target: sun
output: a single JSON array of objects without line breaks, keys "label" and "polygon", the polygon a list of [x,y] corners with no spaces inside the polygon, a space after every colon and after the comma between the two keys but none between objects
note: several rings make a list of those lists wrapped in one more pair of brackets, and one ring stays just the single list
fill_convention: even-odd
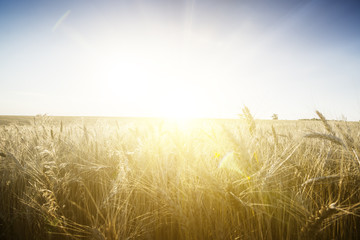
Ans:
[{"label": "sun", "polygon": [[121,115],[148,117],[156,117],[174,119],[181,119],[202,118],[208,115],[205,109],[209,110],[209,94],[203,89],[206,89],[205,80],[199,85],[201,75],[200,70],[177,59],[178,55],[170,56],[159,50],[158,55],[166,55],[168,58],[159,57],[153,52],[150,53],[142,52],[137,55],[106,55],[102,57],[101,65],[98,65],[98,79],[102,79],[96,83],[97,98],[101,100],[104,112],[113,115],[118,111]]},{"label": "sun", "polygon": [[140,36],[134,40],[123,38],[122,44],[107,42],[99,45],[99,49],[96,53],[96,63],[94,67],[97,71],[94,85],[98,94],[95,96],[104,107],[101,109],[104,114],[133,116],[156,117],[177,119],[206,118],[213,116],[215,100],[218,92],[216,81],[223,76],[222,65],[216,64],[212,55],[203,54],[204,48],[212,49],[208,42],[201,42],[201,38],[194,36],[186,41],[178,38],[166,38],[169,34],[164,35],[153,33],[151,38]]},{"label": "sun", "polygon": [[178,91],[176,92],[170,92],[166,93],[164,97],[162,102],[154,109],[160,117],[174,119],[183,120],[202,117],[201,114],[201,105],[197,98],[196,94],[188,91]]}]

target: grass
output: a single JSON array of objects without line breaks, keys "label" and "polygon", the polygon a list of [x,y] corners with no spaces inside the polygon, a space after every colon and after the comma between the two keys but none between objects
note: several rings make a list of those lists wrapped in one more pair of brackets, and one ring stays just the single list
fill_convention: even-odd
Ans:
[{"label": "grass", "polygon": [[0,127],[0,239],[360,239],[360,198],[359,123],[329,121],[318,111],[319,121],[262,121],[254,120],[248,108],[244,108],[242,120],[198,120],[185,124],[157,119],[98,119],[88,122],[38,116],[21,124],[11,122],[8,117],[5,124]]}]

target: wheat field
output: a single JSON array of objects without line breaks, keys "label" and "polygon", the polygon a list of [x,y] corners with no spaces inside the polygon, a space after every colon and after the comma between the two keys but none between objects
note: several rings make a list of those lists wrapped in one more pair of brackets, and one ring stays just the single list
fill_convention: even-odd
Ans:
[{"label": "wheat field", "polygon": [[319,112],[313,113],[319,117],[317,121],[254,120],[249,110],[244,108],[242,118],[235,120],[194,120],[185,122],[157,119],[74,119],[40,116],[24,119],[16,118],[3,120],[0,130],[0,239],[223,239],[360,239],[360,233],[360,126],[359,122],[329,121]]}]

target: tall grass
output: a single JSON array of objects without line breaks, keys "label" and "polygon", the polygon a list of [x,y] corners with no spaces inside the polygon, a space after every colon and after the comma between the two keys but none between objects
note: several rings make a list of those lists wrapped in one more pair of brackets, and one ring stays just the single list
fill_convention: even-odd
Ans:
[{"label": "tall grass", "polygon": [[159,120],[100,122],[93,124],[60,122],[48,117],[38,117],[29,125],[5,125],[0,127],[0,239],[358,239],[360,235],[360,197],[359,124],[345,122],[337,123],[329,121],[318,111],[321,121],[308,122],[256,121],[248,109],[244,108],[244,120],[230,121],[201,120],[186,124]]}]

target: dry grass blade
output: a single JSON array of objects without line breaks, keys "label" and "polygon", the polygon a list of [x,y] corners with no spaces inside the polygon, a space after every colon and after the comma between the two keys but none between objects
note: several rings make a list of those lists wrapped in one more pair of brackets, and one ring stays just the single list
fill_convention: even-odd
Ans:
[{"label": "dry grass blade", "polygon": [[309,179],[302,184],[301,186],[305,186],[309,184],[315,183],[318,184],[325,181],[326,183],[330,183],[329,180],[333,180],[336,181],[340,180],[341,177],[338,175],[331,175],[329,176],[325,176],[314,178]]},{"label": "dry grass blade", "polygon": [[358,156],[358,155],[354,149],[351,151],[353,152],[357,162],[359,165],[360,167],[360,160]]}]

